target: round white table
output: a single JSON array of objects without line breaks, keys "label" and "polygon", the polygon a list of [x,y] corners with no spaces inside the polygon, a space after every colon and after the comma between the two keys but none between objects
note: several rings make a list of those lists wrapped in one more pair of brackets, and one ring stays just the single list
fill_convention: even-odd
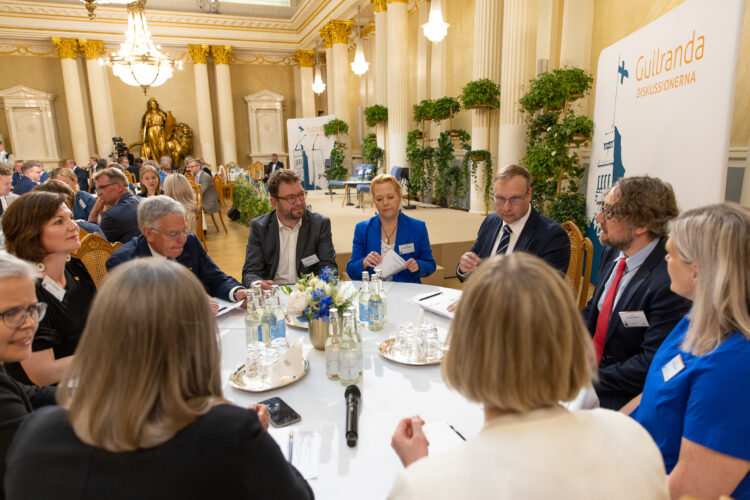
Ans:
[{"label": "round white table", "polygon": [[[434,286],[387,282],[387,324],[382,332],[362,331],[364,360],[359,422],[359,438],[356,448],[347,447],[345,437],[345,388],[339,381],[331,381],[326,378],[324,353],[312,348],[306,330],[287,327],[287,336],[290,344],[303,337],[303,350],[310,362],[310,371],[304,378],[290,386],[262,393],[250,393],[233,389],[228,382],[230,373],[245,360],[244,309],[234,310],[218,319],[222,346],[222,376],[224,396],[236,404],[244,406],[278,395],[302,416],[302,421],[289,427],[313,427],[322,435],[318,477],[309,481],[318,499],[352,498],[363,499],[385,499],[402,464],[390,446],[391,437],[400,419],[418,414],[427,422],[446,422],[451,424],[468,439],[481,431],[484,416],[479,404],[470,403],[456,392],[448,389],[443,382],[440,366],[407,366],[384,359],[378,353],[379,344],[395,333],[397,323],[405,321],[415,322],[420,308],[411,298],[418,294],[440,289]],[[448,319],[426,312],[425,320],[445,329],[450,325]]]}]

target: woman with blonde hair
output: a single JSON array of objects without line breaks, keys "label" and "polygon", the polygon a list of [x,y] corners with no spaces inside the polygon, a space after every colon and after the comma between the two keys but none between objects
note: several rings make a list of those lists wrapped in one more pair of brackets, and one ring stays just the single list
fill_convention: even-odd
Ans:
[{"label": "woman with blonde hair", "polygon": [[167,176],[164,182],[164,194],[174,199],[183,205],[185,209],[187,226],[189,234],[197,234],[197,214],[198,206],[193,189],[185,176],[179,173],[175,173]]},{"label": "woman with blonde hair", "polygon": [[140,169],[140,189],[138,195],[143,198],[165,194],[161,185],[161,177],[160,177],[157,169],[151,164],[144,164]]},{"label": "woman with blonde hair", "polygon": [[119,266],[108,277],[93,306],[76,357],[58,390],[59,407],[41,410],[20,427],[7,459],[6,490],[11,498],[108,498],[114,495],[123,498],[212,498],[220,495],[229,498],[312,498],[311,488],[289,463],[267,431],[267,407],[256,405],[250,410],[229,404],[222,396],[218,329],[200,281],[182,264],[151,257],[138,259]]},{"label": "woman with blonde hair", "polygon": [[442,366],[444,381],[471,401],[484,404],[485,426],[479,435],[443,454],[428,458],[428,443],[419,417],[405,418],[398,425],[391,444],[407,468],[399,474],[389,496],[394,499],[413,498],[449,499],[462,498],[584,499],[667,498],[664,467],[654,442],[640,426],[620,413],[602,409],[569,412],[558,403],[571,400],[591,381],[593,370],[586,356],[592,344],[568,286],[555,270],[539,258],[521,251],[506,255],[496,255],[482,263],[467,282],[449,332],[449,348]]},{"label": "woman with blonde hair", "polygon": [[427,277],[435,271],[436,263],[433,257],[426,226],[423,221],[409,217],[401,212],[401,186],[394,176],[387,174],[380,174],[371,181],[371,194],[378,213],[368,220],[358,223],[355,228],[351,257],[347,265],[346,272],[353,279],[358,279],[364,270],[370,273],[382,263],[384,257],[391,252],[395,252],[404,262],[403,267],[391,277],[393,281],[420,283],[420,277]]},{"label": "woman with blonde hair", "polygon": [[627,413],[635,404],[639,405],[632,416],[649,431],[661,450],[669,477],[669,488],[673,499],[687,495],[710,499],[725,495],[738,499],[750,499],[750,209],[733,203],[724,203],[686,211],[671,222],[666,258],[672,291],[693,301],[693,307],[664,341],[652,360],[642,395],[621,410]]}]

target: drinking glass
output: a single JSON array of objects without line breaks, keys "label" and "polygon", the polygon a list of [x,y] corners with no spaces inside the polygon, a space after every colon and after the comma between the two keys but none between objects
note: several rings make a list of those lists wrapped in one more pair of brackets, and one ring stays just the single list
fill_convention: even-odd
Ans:
[{"label": "drinking glass", "polygon": [[430,361],[435,359],[439,356],[440,350],[440,346],[438,337],[438,333],[436,325],[430,323],[428,324],[423,324],[421,328],[421,332],[423,347],[423,352],[425,360]]}]

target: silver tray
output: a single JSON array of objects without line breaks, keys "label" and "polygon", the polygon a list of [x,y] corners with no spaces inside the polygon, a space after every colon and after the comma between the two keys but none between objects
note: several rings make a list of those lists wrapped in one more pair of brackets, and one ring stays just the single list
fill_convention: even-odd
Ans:
[{"label": "silver tray", "polygon": [[398,353],[394,352],[393,346],[395,342],[395,338],[390,338],[383,341],[379,346],[378,350],[380,355],[386,359],[401,364],[416,366],[423,366],[440,364],[444,355],[444,349],[440,349],[437,358],[424,359],[416,362],[408,360],[405,357]]},{"label": "silver tray", "polygon": [[241,365],[230,374],[229,381],[230,386],[236,389],[248,392],[263,392],[283,387],[292,384],[305,377],[309,370],[309,360],[303,357],[303,372],[297,376],[285,376],[281,377],[267,385],[255,385],[251,386],[246,383],[244,375],[245,364]]},{"label": "silver tray", "polygon": [[308,329],[308,325],[309,323],[307,321],[303,322],[296,318],[297,317],[290,316],[286,316],[286,325],[292,327],[306,330]]}]

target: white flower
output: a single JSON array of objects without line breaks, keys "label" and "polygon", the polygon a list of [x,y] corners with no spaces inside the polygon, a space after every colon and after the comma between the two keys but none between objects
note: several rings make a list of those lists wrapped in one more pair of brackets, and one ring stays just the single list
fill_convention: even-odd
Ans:
[{"label": "white flower", "polygon": [[304,311],[307,306],[307,296],[305,293],[298,291],[293,291],[290,295],[289,300],[287,304],[287,310],[291,313],[295,315],[299,315]]}]

